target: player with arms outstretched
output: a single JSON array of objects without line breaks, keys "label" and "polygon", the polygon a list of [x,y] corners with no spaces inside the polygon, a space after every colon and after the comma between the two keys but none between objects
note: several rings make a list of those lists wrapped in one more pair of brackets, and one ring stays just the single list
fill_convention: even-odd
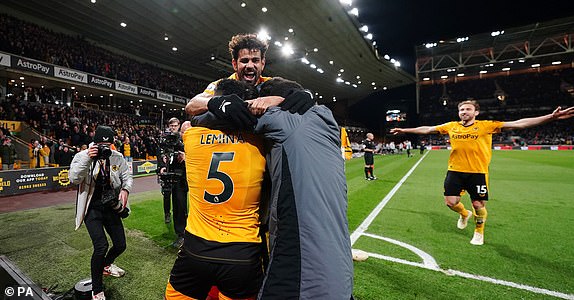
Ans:
[{"label": "player with arms outstretched", "polygon": [[484,245],[484,228],[487,215],[485,204],[488,199],[488,170],[492,155],[492,134],[499,133],[503,130],[523,129],[539,125],[556,120],[566,119],[574,116],[574,106],[563,110],[560,106],[550,114],[537,117],[525,118],[508,122],[475,120],[479,113],[479,104],[473,100],[467,100],[458,104],[458,114],[461,121],[455,121],[435,126],[422,126],[414,128],[393,128],[390,132],[394,134],[406,133],[417,134],[433,134],[437,133],[449,135],[452,150],[448,162],[448,171],[444,183],[444,198],[447,206],[460,215],[457,225],[459,229],[465,229],[472,212],[466,209],[460,201],[463,190],[467,191],[471,198],[476,224],[473,239],[469,242],[474,245]]}]

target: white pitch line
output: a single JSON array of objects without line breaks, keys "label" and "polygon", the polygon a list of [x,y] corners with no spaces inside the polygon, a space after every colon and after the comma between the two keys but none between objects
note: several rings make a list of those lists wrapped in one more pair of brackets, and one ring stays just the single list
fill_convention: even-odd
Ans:
[{"label": "white pitch line", "polygon": [[471,279],[479,280],[496,284],[507,286],[532,292],[542,294],[553,296],[558,298],[574,300],[574,295],[545,289],[512,282],[503,280],[496,279],[484,276],[471,274],[455,270],[450,269],[446,271],[447,273]]},{"label": "white pitch line", "polygon": [[477,280],[496,284],[515,288],[524,290],[535,293],[542,294],[564,299],[574,300],[574,295],[550,290],[527,285],[512,282],[493,278],[484,276],[467,273],[451,269],[445,270],[437,266],[437,268],[433,268],[424,263],[418,263],[398,258],[383,255],[375,253],[367,252],[369,256],[380,259],[403,264],[418,267],[435,271],[438,271],[450,276],[459,276],[464,278]]},{"label": "white pitch line", "polygon": [[388,202],[394,195],[406,180],[416,168],[424,158],[428,155],[429,151],[427,151],[403,177],[393,188],[382,200],[372,212],[368,216],[357,228],[351,235],[351,245],[353,245],[358,239],[368,228],[375,218],[381,211]]},{"label": "white pitch line", "polygon": [[363,233],[363,235],[382,240],[392,243],[410,250],[419,256],[423,261],[423,267],[428,269],[435,270],[440,270],[439,266],[435,259],[429,254],[420,249],[413,246],[409,244],[396,240],[389,238],[368,233]]},{"label": "white pitch line", "polygon": [[[366,252],[369,256],[370,259],[370,257],[374,257],[379,259],[386,260],[403,264],[422,268],[427,269],[429,269],[425,264],[414,262],[398,258],[388,256],[379,254],[378,253]],[[430,269],[431,270],[438,271],[435,269]]]},{"label": "white pitch line", "polygon": [[478,280],[529,291],[534,293],[543,294],[563,299],[574,300],[574,294],[569,294],[531,286],[474,274],[467,273],[450,269],[447,270],[441,269],[435,259],[429,254],[411,245],[393,239],[366,233],[365,232],[373,221],[376,216],[380,213],[385,206],[429,152],[426,152],[382,200],[377,206],[351,235],[351,246],[355,243],[362,234],[369,237],[383,240],[406,248],[412,251],[422,259],[424,263],[418,263],[398,258],[367,252],[369,256],[385,260],[408,265],[436,271],[442,272],[448,275],[455,275],[465,278]]}]

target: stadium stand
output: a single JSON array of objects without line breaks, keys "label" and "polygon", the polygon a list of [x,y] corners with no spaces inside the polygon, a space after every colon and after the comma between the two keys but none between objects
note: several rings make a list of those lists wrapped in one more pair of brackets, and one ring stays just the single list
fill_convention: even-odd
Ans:
[{"label": "stadium stand", "polygon": [[[24,122],[33,132],[33,138],[41,141],[42,145],[48,144],[51,149],[50,164],[61,164],[58,160],[58,153],[67,147],[73,153],[78,152],[92,141],[93,134],[98,124],[112,124],[117,131],[117,141],[122,141],[129,137],[133,146],[131,155],[136,159],[149,159],[157,154],[157,138],[161,133],[161,126],[157,126],[160,121],[156,119],[131,114],[80,108],[72,108],[65,105],[57,105],[23,101],[20,96],[12,97],[7,102],[2,102],[0,106],[4,116],[3,120]],[[21,165],[26,166],[28,158],[26,153],[28,145],[20,138],[19,143],[19,159],[26,161]],[[122,146],[119,142],[117,147]]]},{"label": "stadium stand", "polygon": [[[417,58],[416,70],[418,82],[417,110],[420,119],[413,126],[439,124],[457,119],[457,105],[460,101],[471,99],[478,101],[481,107],[479,119],[508,121],[550,113],[558,106],[569,107],[574,105],[574,62],[571,54],[572,44],[570,39],[574,22],[572,16],[508,29],[501,32],[487,32],[471,36],[464,39],[452,39],[415,47]],[[495,135],[493,139],[494,145],[516,147],[531,145],[572,145],[574,133],[574,121],[567,120],[515,132],[510,131]],[[421,138],[429,145],[444,145],[448,142],[444,136],[427,136]]]},{"label": "stadium stand", "polygon": [[[66,147],[72,153],[78,152],[90,142],[97,124],[111,124],[118,130],[117,141],[124,141],[128,137],[132,146],[132,157],[137,160],[154,158],[157,152],[157,138],[161,133],[161,122],[173,116],[183,118],[183,110],[162,110],[160,115],[158,107],[147,102],[136,104],[119,94],[112,100],[102,98],[84,91],[84,95],[71,91],[65,91],[49,80],[43,85],[28,85],[10,80],[6,87],[5,101],[0,102],[0,120],[21,122],[25,125],[27,133],[22,136],[16,137],[14,141],[18,154],[17,168],[28,168],[30,140],[37,140],[51,149],[48,166],[60,165],[59,154]],[[0,51],[15,54],[45,62],[158,90],[191,97],[202,90],[206,86],[207,82],[182,74],[171,72],[106,50],[85,40],[80,36],[71,36],[55,32],[34,24],[0,13]],[[10,131],[3,129],[3,135],[10,135]]]},{"label": "stadium stand", "polygon": [[[482,79],[461,81],[456,83],[450,82],[444,84],[421,86],[421,107],[420,124],[439,124],[457,119],[457,103],[463,100],[470,99],[477,100],[481,106],[480,119],[491,120],[514,120],[549,113],[558,106],[567,107],[574,105],[574,97],[566,90],[560,87],[565,83],[574,82],[574,69],[567,68],[546,71]],[[574,138],[574,121],[568,120],[516,132],[509,131],[495,136],[493,143],[517,146],[532,145],[572,145]],[[446,141],[444,136],[423,137],[431,145],[444,145]],[[505,97],[502,101],[496,97],[496,91],[501,89],[505,92]]]},{"label": "stadium stand", "polygon": [[[118,95],[117,99],[105,101],[96,96],[65,91],[56,85],[31,86],[9,81],[6,92],[6,100],[0,104],[0,119],[25,122],[32,132],[35,139],[51,145],[51,153],[48,166],[60,164],[58,156],[60,149],[68,146],[73,154],[90,142],[96,124],[102,123],[113,124],[118,130],[118,142],[129,138],[135,159],[146,159],[154,156],[157,149],[157,138],[161,133],[160,127],[161,119],[156,106],[134,104]],[[574,102],[574,69],[567,67],[540,68],[518,74],[438,82],[420,86],[420,113],[417,121],[420,125],[441,123],[456,119],[456,104],[462,99],[476,99],[481,105],[481,119],[512,120],[546,113],[558,106],[571,106]],[[56,32],[5,14],[0,14],[0,50],[9,53],[153,89],[190,97],[200,92],[208,82],[186,75],[173,72],[106,50],[80,36],[74,36]],[[530,145],[572,145],[574,138],[574,121],[569,120],[517,132],[508,132],[495,136],[494,143],[498,145],[525,146]],[[380,153],[394,153],[392,145],[399,145],[404,141],[382,133],[378,139]],[[361,141],[367,129],[358,127],[362,130],[349,130],[349,137],[355,146],[353,152],[360,152],[357,142]],[[424,141],[426,145],[446,145],[448,141],[445,136],[426,136],[416,141]],[[23,161],[19,165],[24,167],[28,141],[19,140],[20,157]],[[183,111],[176,112],[164,118],[172,116],[184,119]],[[387,131],[391,124],[384,124],[382,130]]]},{"label": "stadium stand", "polygon": [[120,55],[111,52],[89,42],[81,36],[71,36],[55,32],[39,26],[4,14],[0,14],[0,50],[57,65],[131,83],[169,93],[190,97],[202,91],[209,82],[197,79],[190,76],[169,71]]}]

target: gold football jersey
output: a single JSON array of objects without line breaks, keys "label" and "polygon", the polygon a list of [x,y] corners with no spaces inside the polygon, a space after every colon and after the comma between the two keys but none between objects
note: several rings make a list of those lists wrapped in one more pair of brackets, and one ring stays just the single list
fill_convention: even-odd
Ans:
[{"label": "gold football jersey", "polygon": [[436,129],[442,134],[449,134],[450,142],[452,148],[448,163],[448,170],[469,173],[480,173],[487,174],[492,155],[492,134],[501,132],[501,129],[504,123],[497,121],[484,121],[476,120],[472,125],[464,126],[459,122],[450,122],[437,126]]},{"label": "gold football jersey", "polygon": [[263,149],[263,141],[261,137],[243,132],[235,132],[214,130],[202,127],[190,127],[182,136],[185,145],[187,178],[189,189],[189,211],[186,230],[191,233],[206,240],[220,242],[262,242],[259,233],[259,207],[263,177],[265,169],[265,157]]}]

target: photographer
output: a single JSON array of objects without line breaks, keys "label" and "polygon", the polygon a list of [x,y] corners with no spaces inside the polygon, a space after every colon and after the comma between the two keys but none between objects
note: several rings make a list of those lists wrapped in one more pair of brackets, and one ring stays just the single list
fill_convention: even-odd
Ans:
[{"label": "photographer", "polygon": [[171,246],[178,248],[182,245],[185,229],[187,217],[187,193],[188,189],[187,185],[185,167],[185,155],[183,147],[183,143],[179,132],[180,122],[176,117],[169,119],[169,125],[170,133],[166,134],[160,138],[160,152],[158,156],[158,174],[162,184],[162,191],[164,203],[164,210],[165,222],[169,224],[170,218],[170,196],[173,207],[173,214],[174,230],[178,237]]},{"label": "photographer", "polygon": [[45,152],[44,147],[40,144],[41,143],[37,140],[32,139],[31,142],[29,150],[30,158],[30,167],[31,169],[36,168],[41,168],[45,166],[45,162],[44,157],[45,157],[47,153]]},{"label": "photographer", "polygon": [[[114,260],[126,249],[126,241],[122,219],[128,216],[129,212],[127,205],[129,193],[131,189],[133,180],[125,160],[119,152],[109,149],[114,139],[114,131],[109,126],[98,126],[94,136],[94,141],[89,148],[78,153],[73,158],[69,171],[69,178],[72,183],[79,184],[79,189],[76,202],[76,231],[84,221],[92,242],[94,249],[91,260],[91,271],[93,300],[105,300],[103,289],[103,275],[110,275],[116,277],[124,276],[125,271],[113,264]],[[109,244],[104,229],[108,233],[114,245],[108,250]]]}]

